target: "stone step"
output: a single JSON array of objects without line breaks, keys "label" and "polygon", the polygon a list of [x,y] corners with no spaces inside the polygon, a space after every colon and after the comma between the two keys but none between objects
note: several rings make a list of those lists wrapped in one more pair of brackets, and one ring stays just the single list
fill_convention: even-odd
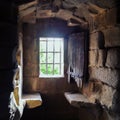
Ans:
[{"label": "stone step", "polygon": [[90,102],[87,98],[87,97],[79,93],[65,92],[64,95],[68,102],[73,106],[79,108],[84,106],[85,107],[90,107],[95,104],[91,103]]},{"label": "stone step", "polygon": [[29,109],[37,107],[42,105],[42,99],[40,94],[39,93],[35,93],[33,94],[23,94],[22,96],[22,100],[25,100],[26,102],[26,104],[27,108],[31,108]]}]

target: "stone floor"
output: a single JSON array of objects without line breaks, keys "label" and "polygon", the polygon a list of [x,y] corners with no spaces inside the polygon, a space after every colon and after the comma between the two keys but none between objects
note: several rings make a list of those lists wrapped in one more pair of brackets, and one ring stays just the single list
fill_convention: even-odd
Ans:
[{"label": "stone floor", "polygon": [[79,120],[78,117],[78,109],[70,105],[66,99],[65,99],[64,95],[60,96],[59,97],[59,94],[57,98],[51,97],[53,96],[42,97],[43,101],[43,104],[41,106],[31,109],[29,109],[25,107],[22,118],[20,119],[23,120],[30,120],[28,119],[33,120]]},{"label": "stone floor", "polygon": [[78,117],[73,115],[72,117],[71,115],[69,116],[70,113],[66,114],[67,113],[59,113],[55,112],[57,113],[49,112],[49,114],[47,110],[46,112],[43,108],[37,107],[39,108],[31,109],[25,109],[22,117],[21,120],[30,120],[28,119],[33,120],[79,120]]}]

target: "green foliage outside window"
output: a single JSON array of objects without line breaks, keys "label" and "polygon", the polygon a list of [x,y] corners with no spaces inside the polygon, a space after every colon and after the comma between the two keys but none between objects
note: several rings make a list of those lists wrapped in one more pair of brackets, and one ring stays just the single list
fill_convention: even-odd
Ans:
[{"label": "green foliage outside window", "polygon": [[[59,68],[60,64],[57,66],[53,64],[54,63],[49,64],[45,62],[48,61],[52,61],[53,57],[53,54],[49,55],[47,58],[47,61],[46,59],[46,54],[49,54],[44,52],[43,51],[42,46],[41,44],[40,53],[40,70],[41,74],[43,74],[47,75],[45,74],[50,75],[59,75],[60,71],[59,72],[60,66]],[[53,65],[54,65],[54,69],[53,70]]]}]

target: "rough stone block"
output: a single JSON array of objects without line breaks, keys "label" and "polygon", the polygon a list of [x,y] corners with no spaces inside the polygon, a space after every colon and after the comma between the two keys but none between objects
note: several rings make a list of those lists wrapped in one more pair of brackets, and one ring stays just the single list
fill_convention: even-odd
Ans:
[{"label": "rough stone block", "polygon": [[103,105],[107,106],[108,108],[112,106],[113,97],[115,96],[113,96],[116,90],[117,89],[113,89],[112,87],[106,85],[99,82],[93,82],[94,87],[93,88],[94,91],[93,91],[91,95],[88,96],[89,101],[92,103],[93,103],[97,100],[99,100],[99,102]]},{"label": "rough stone block", "polygon": [[116,48],[108,50],[107,57],[106,65],[107,67],[116,68],[120,68],[120,59],[119,61],[120,55],[120,49],[119,48]]},{"label": "rough stone block", "polygon": [[98,53],[98,61],[97,65],[98,67],[102,67],[105,66],[106,56],[106,50],[99,50]]},{"label": "rough stone block", "polygon": [[90,40],[89,44],[90,42],[89,47],[91,49],[99,49],[104,47],[104,42],[103,33],[100,31],[90,34]]},{"label": "rough stone block", "polygon": [[113,94],[114,96],[116,89],[113,89],[113,88],[106,85],[103,85],[102,87],[102,91],[100,95],[100,101],[102,105],[106,105],[108,108],[112,106],[113,96],[114,98]]},{"label": "rough stone block", "polygon": [[103,49],[99,50],[93,50],[89,51],[89,66],[94,66],[101,67],[105,66],[106,56],[106,50],[101,50]]},{"label": "rough stone block", "polygon": [[114,7],[110,9],[106,11],[105,11],[100,14],[97,15],[94,20],[96,28],[97,27],[98,28],[102,28],[103,29],[109,26],[113,26],[120,23],[120,16],[119,15],[120,11],[120,7]]},{"label": "rough stone block", "polygon": [[118,14],[120,11],[120,7],[116,8],[113,8],[107,11],[106,15],[107,25],[111,25],[109,26],[114,25],[120,23],[120,16]]},{"label": "rough stone block", "polygon": [[88,98],[91,103],[95,103],[97,101],[95,100],[100,100],[101,96],[101,95],[103,91],[102,88],[103,90],[103,83],[100,81],[89,81],[89,85],[88,83],[87,86],[83,86],[83,94],[88,97]]},{"label": "rough stone block", "polygon": [[92,81],[88,81],[90,82],[86,85],[83,85],[82,94],[86,96],[91,96],[92,92],[93,94],[93,89],[94,83]]},{"label": "rough stone block", "polygon": [[120,46],[120,28],[118,27],[114,27],[107,29],[103,31],[104,33],[105,43],[105,47],[113,47]]},{"label": "rough stone block", "polygon": [[89,66],[96,66],[97,65],[98,57],[98,50],[92,50],[90,51],[89,52]]},{"label": "rough stone block", "polygon": [[98,25],[100,28],[104,28],[106,26],[107,22],[106,15],[107,13],[105,11],[97,16],[100,16],[98,17],[99,21],[98,19],[99,22]]},{"label": "rough stone block", "polygon": [[119,76],[120,70],[114,70],[106,68],[89,68],[89,73],[91,81],[92,80],[98,80],[102,81],[102,82],[107,84],[111,86],[116,88],[118,83],[120,79],[120,74]]}]

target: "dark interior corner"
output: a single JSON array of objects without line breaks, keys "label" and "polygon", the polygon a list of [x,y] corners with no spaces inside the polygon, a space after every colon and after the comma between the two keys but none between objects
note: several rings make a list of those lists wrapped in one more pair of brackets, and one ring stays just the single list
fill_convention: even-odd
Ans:
[{"label": "dark interior corner", "polygon": [[0,9],[0,83],[0,120],[30,120],[28,119],[43,120],[120,120],[120,43],[120,4],[119,0],[66,0],[1,0]]}]

